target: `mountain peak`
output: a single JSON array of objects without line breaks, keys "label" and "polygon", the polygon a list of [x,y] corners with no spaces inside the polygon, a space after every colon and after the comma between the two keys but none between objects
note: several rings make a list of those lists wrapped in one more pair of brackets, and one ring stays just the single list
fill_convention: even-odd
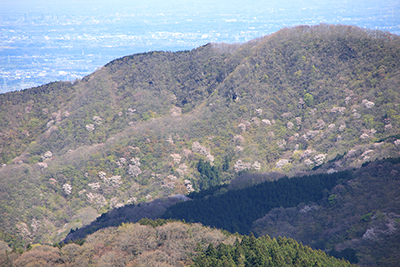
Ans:
[{"label": "mountain peak", "polygon": [[83,226],[89,220],[81,211],[89,206],[92,210],[90,220],[111,209],[134,203],[142,203],[195,190],[204,190],[213,185],[227,184],[243,172],[279,172],[290,176],[311,171],[318,173],[336,172],[351,167],[358,167],[371,160],[398,155],[400,114],[399,77],[400,48],[398,36],[389,33],[350,26],[321,24],[317,26],[301,26],[283,29],[273,34],[242,44],[208,44],[193,50],[173,53],[159,51],[133,55],[114,60],[92,74],[73,83],[57,82],[19,92],[0,94],[1,125],[0,146],[0,179],[7,192],[1,195],[2,229],[31,242],[53,242],[61,239],[72,229]]}]

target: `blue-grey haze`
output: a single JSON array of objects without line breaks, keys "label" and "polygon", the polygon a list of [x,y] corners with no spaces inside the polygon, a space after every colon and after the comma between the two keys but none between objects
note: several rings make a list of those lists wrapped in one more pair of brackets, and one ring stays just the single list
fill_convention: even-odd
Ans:
[{"label": "blue-grey haze", "polygon": [[400,34],[400,0],[374,1],[369,0],[295,1],[291,0],[273,1],[201,1],[191,0],[187,1],[155,0],[141,1],[115,0],[117,1],[71,0],[67,4],[57,1],[0,0],[0,93],[27,88],[58,80],[75,80],[89,74],[113,59],[132,54],[156,50],[175,51],[192,49],[210,42],[219,43],[242,43],[277,31],[282,28],[299,25],[316,25],[321,23],[354,25],[364,28],[384,30],[396,34]]}]

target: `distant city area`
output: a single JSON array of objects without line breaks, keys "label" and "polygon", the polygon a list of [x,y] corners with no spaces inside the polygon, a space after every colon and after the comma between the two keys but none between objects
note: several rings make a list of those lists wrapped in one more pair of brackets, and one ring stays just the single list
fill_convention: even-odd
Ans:
[{"label": "distant city area", "polygon": [[240,8],[235,5],[214,4],[205,5],[200,2],[191,6],[183,5],[150,7],[145,4],[121,8],[110,6],[83,7],[79,9],[71,7],[49,8],[45,6],[24,10],[12,9],[8,10],[0,9],[0,93],[24,89],[56,81],[73,81],[89,74],[114,59],[128,55],[156,50],[170,51],[189,50],[208,43],[242,43],[277,31],[282,28],[299,25],[314,25],[322,23],[355,25],[364,28],[377,29],[400,34],[400,4],[394,0],[384,2],[372,1],[360,1],[360,2],[337,0],[331,2],[329,7],[317,1],[307,1],[285,6],[285,1],[279,4],[269,4],[259,3]]}]

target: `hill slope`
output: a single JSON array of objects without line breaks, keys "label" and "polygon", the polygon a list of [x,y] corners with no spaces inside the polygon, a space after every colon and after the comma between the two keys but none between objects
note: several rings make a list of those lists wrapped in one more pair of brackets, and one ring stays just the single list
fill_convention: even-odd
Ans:
[{"label": "hill slope", "polygon": [[[246,173],[231,182],[229,186],[219,186],[188,195],[194,200],[179,203],[163,200],[157,200],[145,205],[127,206],[108,212],[89,225],[70,233],[64,242],[72,240],[83,239],[89,234],[103,228],[129,222],[136,222],[143,218],[171,218],[200,223],[213,227],[227,230],[232,233],[238,232],[248,234],[252,232],[259,236],[269,235],[276,238],[283,236],[292,238],[315,249],[320,249],[340,259],[344,258],[352,263],[357,263],[363,266],[397,266],[400,249],[398,239],[400,200],[398,192],[400,185],[400,158],[365,163],[361,168],[330,174],[322,174],[282,179],[271,181],[271,175]],[[256,185],[242,188],[243,183],[250,181],[264,181]]]},{"label": "hill slope", "polygon": [[5,266],[27,266],[25,264],[45,266],[168,266],[212,266],[266,266],[266,264],[273,266],[298,266],[301,262],[301,266],[354,266],[347,262],[330,257],[320,251],[314,251],[308,247],[305,247],[293,240],[284,238],[273,239],[266,237],[257,239],[253,237],[227,235],[219,230],[207,228],[197,224],[187,224],[175,222],[165,224],[153,227],[149,225],[125,224],[117,228],[108,228],[89,236],[84,244],[80,246],[74,243],[68,244],[59,249],[54,247],[37,245],[20,256],[15,253],[6,254],[0,251],[0,265]]},{"label": "hill slope", "polygon": [[[292,238],[315,249],[330,251],[333,256],[338,251],[346,250],[358,258],[357,262],[362,266],[397,266],[399,261],[400,244],[399,240],[400,198],[399,194],[400,182],[400,161],[398,157],[396,160],[389,159],[384,161],[376,161],[353,171],[353,178],[340,185],[335,186],[325,197],[323,201],[311,203],[303,203],[297,206],[289,207],[279,207],[270,211],[263,217],[253,223],[252,231],[256,234],[261,236],[267,234],[274,237],[285,236]],[[337,255],[341,258],[347,255]]]},{"label": "hill slope", "polygon": [[[88,224],[102,213],[113,208],[187,192],[192,188],[203,189],[214,183],[227,183],[241,171],[265,172],[280,171],[290,176],[313,169],[322,172],[331,172],[348,167],[356,167],[369,160],[398,155],[400,113],[399,78],[400,46],[398,37],[387,33],[344,26],[321,25],[312,27],[303,26],[282,30],[276,33],[242,45],[209,44],[194,50],[175,53],[155,52],[130,56],[115,60],[91,75],[73,83],[55,83],[32,89],[0,95],[0,160],[3,166],[0,170],[0,223],[2,234],[9,244],[28,242],[52,242],[60,240],[72,229]],[[199,162],[207,162],[214,167],[199,172]]]}]

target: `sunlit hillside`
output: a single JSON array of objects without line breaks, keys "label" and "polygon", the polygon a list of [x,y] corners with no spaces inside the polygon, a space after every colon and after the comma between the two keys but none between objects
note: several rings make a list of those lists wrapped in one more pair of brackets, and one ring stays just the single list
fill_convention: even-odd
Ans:
[{"label": "sunlit hillside", "polygon": [[242,44],[209,44],[190,51],[173,52],[152,52],[128,56],[112,61],[96,72],[74,83],[57,82],[34,88],[0,95],[0,230],[0,237],[11,246],[24,247],[29,243],[51,243],[61,241],[70,231],[88,225],[104,212],[131,204],[142,205],[156,199],[161,199],[226,184],[243,172],[258,173],[278,172],[291,177],[308,173],[325,174],[359,167],[368,161],[399,156],[400,140],[400,94],[400,40],[398,36],[386,32],[362,29],[351,26],[320,25],[316,26],[302,26],[283,29],[273,34]]}]

